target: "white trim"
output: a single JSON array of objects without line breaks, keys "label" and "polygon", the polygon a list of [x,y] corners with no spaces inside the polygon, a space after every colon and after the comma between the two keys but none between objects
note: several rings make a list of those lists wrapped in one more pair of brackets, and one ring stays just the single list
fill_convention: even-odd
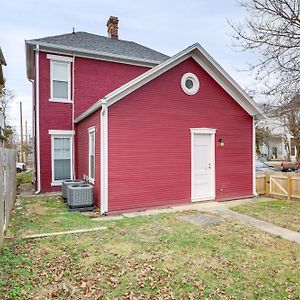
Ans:
[{"label": "white trim", "polygon": [[73,102],[74,101],[62,98],[57,98],[51,99],[50,97],[49,102],[54,102],[63,103],[72,104]]},{"label": "white trim", "polygon": [[[214,200],[216,197],[216,188],[215,161],[215,137],[216,129],[206,128],[192,128],[190,129],[191,135],[191,202],[194,202],[206,200]],[[210,170],[210,196],[202,198],[196,197],[194,195],[194,189],[193,185],[194,181],[193,167],[194,159],[193,160],[194,155],[193,151],[194,151],[194,136],[199,134],[203,134],[211,136],[210,137],[210,162],[211,166]]]},{"label": "white trim", "polygon": [[[89,182],[90,182],[94,184],[95,180],[95,147],[96,141],[95,126],[88,128],[88,174]],[[94,154],[94,177],[91,177],[91,165],[90,161],[91,151],[91,138],[90,140],[91,134],[95,135],[94,136],[94,142],[93,146]]]},{"label": "white trim", "polygon": [[256,134],[255,123],[255,119],[253,116],[253,118],[252,125],[253,123],[252,130],[252,170],[253,174],[252,178],[253,182],[253,195],[256,196],[258,195],[256,191],[256,168],[255,164],[256,158]]},{"label": "white trim", "polygon": [[[62,60],[51,59],[50,62],[50,97],[49,101],[55,102],[68,103],[72,103],[71,94],[71,62]],[[53,65],[55,64],[63,64],[67,65],[67,77],[68,89],[68,93],[67,98],[61,98],[53,97]],[[54,55],[50,55],[48,56],[52,56]]]},{"label": "white trim", "polygon": [[214,134],[216,133],[216,129],[210,128],[191,128],[190,131],[192,134]]},{"label": "white trim", "polygon": [[[57,134],[51,133],[51,170],[52,178],[51,176],[52,183],[51,181],[51,186],[58,186],[62,185],[62,181],[64,180],[55,180],[54,177],[54,139],[57,138],[69,138],[70,140],[70,161],[71,159],[70,166],[70,179],[73,179],[73,154],[72,156],[73,150],[73,134],[67,134],[63,131],[65,133]],[[59,132],[59,130],[49,130],[50,133],[50,131],[55,132]]]},{"label": "white trim", "polygon": [[75,133],[75,131],[71,130],[50,130],[47,132],[51,135],[74,135]]},{"label": "white trim", "polygon": [[209,70],[213,77],[223,88],[226,86],[226,91],[230,91],[232,98],[240,105],[241,105],[246,112],[251,115],[264,116],[263,112],[258,106],[242,89],[220,66],[198,43],[197,43],[180,52],[153,68],[149,70],[118,88],[99,100],[76,119],[75,122],[79,122],[97,110],[101,108],[102,100],[105,100],[108,106],[112,105],[134,91],[162,74],[183,61],[191,57],[202,67],[206,70]]},{"label": "white trim", "polygon": [[89,127],[88,130],[89,134],[91,132],[95,132],[95,126],[91,126],[93,127]]},{"label": "white trim", "polygon": [[105,214],[108,210],[108,107],[103,102],[100,115],[101,121],[101,136],[100,140],[101,154],[101,161],[100,168],[101,176],[100,174],[101,182],[101,214]]},{"label": "white trim", "polygon": [[35,79],[36,95],[35,99],[36,121],[35,123],[36,127],[35,133],[36,135],[36,152],[37,160],[36,164],[37,182],[37,191],[35,192],[39,193],[41,190],[41,178],[40,173],[41,175],[40,168],[40,130],[39,103],[39,45],[36,45],[35,61],[36,69]]},{"label": "white trim", "polygon": [[[195,74],[191,73],[186,73],[182,76],[181,81],[181,87],[184,92],[188,95],[194,95],[199,91],[200,85],[198,77]],[[192,88],[188,88],[186,85],[186,81],[188,80],[190,80],[194,83],[193,84]]]},{"label": "white trim", "polygon": [[53,180],[52,178],[51,186],[62,186],[62,181],[53,181]]},{"label": "white trim", "polygon": [[47,59],[48,59],[60,62],[69,62],[67,63],[73,62],[73,58],[71,57],[65,56],[61,56],[49,54],[47,54]]}]

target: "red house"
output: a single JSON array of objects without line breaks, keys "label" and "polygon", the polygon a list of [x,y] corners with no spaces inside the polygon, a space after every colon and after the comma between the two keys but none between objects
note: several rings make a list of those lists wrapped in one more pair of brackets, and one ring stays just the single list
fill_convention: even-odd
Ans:
[{"label": "red house", "polygon": [[59,191],[62,180],[86,177],[94,187],[94,200],[102,213],[141,209],[149,207],[165,206],[209,199],[221,201],[249,197],[255,195],[255,170],[254,166],[255,144],[254,118],[262,114],[254,102],[205,50],[197,43],[170,57],[136,43],[118,39],[118,19],[112,16],[108,22],[108,38],[84,32],[78,32],[26,41],[27,73],[33,84],[33,97],[36,186],[37,192]]}]

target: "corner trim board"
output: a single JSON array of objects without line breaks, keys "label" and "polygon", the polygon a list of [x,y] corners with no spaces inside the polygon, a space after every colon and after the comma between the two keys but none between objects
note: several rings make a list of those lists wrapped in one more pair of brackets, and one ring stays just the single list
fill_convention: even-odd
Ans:
[{"label": "corner trim board", "polygon": [[252,181],[253,187],[253,195],[256,196],[258,195],[256,191],[256,168],[255,164],[256,156],[256,136],[255,123],[255,119],[253,116],[253,118],[252,125],[253,123],[252,130],[252,176],[253,174],[252,178],[253,182]]},{"label": "corner trim board", "polygon": [[102,103],[102,107],[100,112],[101,132],[100,144],[101,150],[101,162],[100,169],[101,175],[100,173],[101,183],[101,214],[105,214],[108,210],[108,108],[106,105],[106,103]]}]

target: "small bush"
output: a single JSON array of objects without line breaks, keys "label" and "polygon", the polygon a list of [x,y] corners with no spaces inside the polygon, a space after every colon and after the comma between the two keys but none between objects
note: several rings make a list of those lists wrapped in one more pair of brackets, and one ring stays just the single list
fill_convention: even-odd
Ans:
[{"label": "small bush", "polygon": [[17,186],[21,185],[19,184],[31,183],[32,181],[32,172],[20,172],[22,173],[17,173],[16,178],[17,176]]}]

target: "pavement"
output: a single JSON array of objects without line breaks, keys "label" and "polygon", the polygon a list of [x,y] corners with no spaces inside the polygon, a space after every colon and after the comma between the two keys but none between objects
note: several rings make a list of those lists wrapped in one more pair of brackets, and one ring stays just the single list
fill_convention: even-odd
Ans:
[{"label": "pavement", "polygon": [[103,216],[92,219],[95,221],[112,221],[121,219],[126,218],[130,218],[142,216],[159,215],[157,214],[191,211],[208,212],[213,213],[219,216],[220,218],[237,220],[242,223],[251,226],[268,233],[282,238],[290,241],[295,242],[300,244],[300,233],[289,230],[278,226],[268,222],[259,220],[252,217],[235,212],[229,209],[231,207],[244,204],[258,202],[273,201],[274,199],[261,197],[257,198],[253,198],[223,202],[209,201],[198,202],[184,205],[175,206],[167,208],[150,210],[143,211],[139,212],[123,213],[122,215],[114,216]]}]

